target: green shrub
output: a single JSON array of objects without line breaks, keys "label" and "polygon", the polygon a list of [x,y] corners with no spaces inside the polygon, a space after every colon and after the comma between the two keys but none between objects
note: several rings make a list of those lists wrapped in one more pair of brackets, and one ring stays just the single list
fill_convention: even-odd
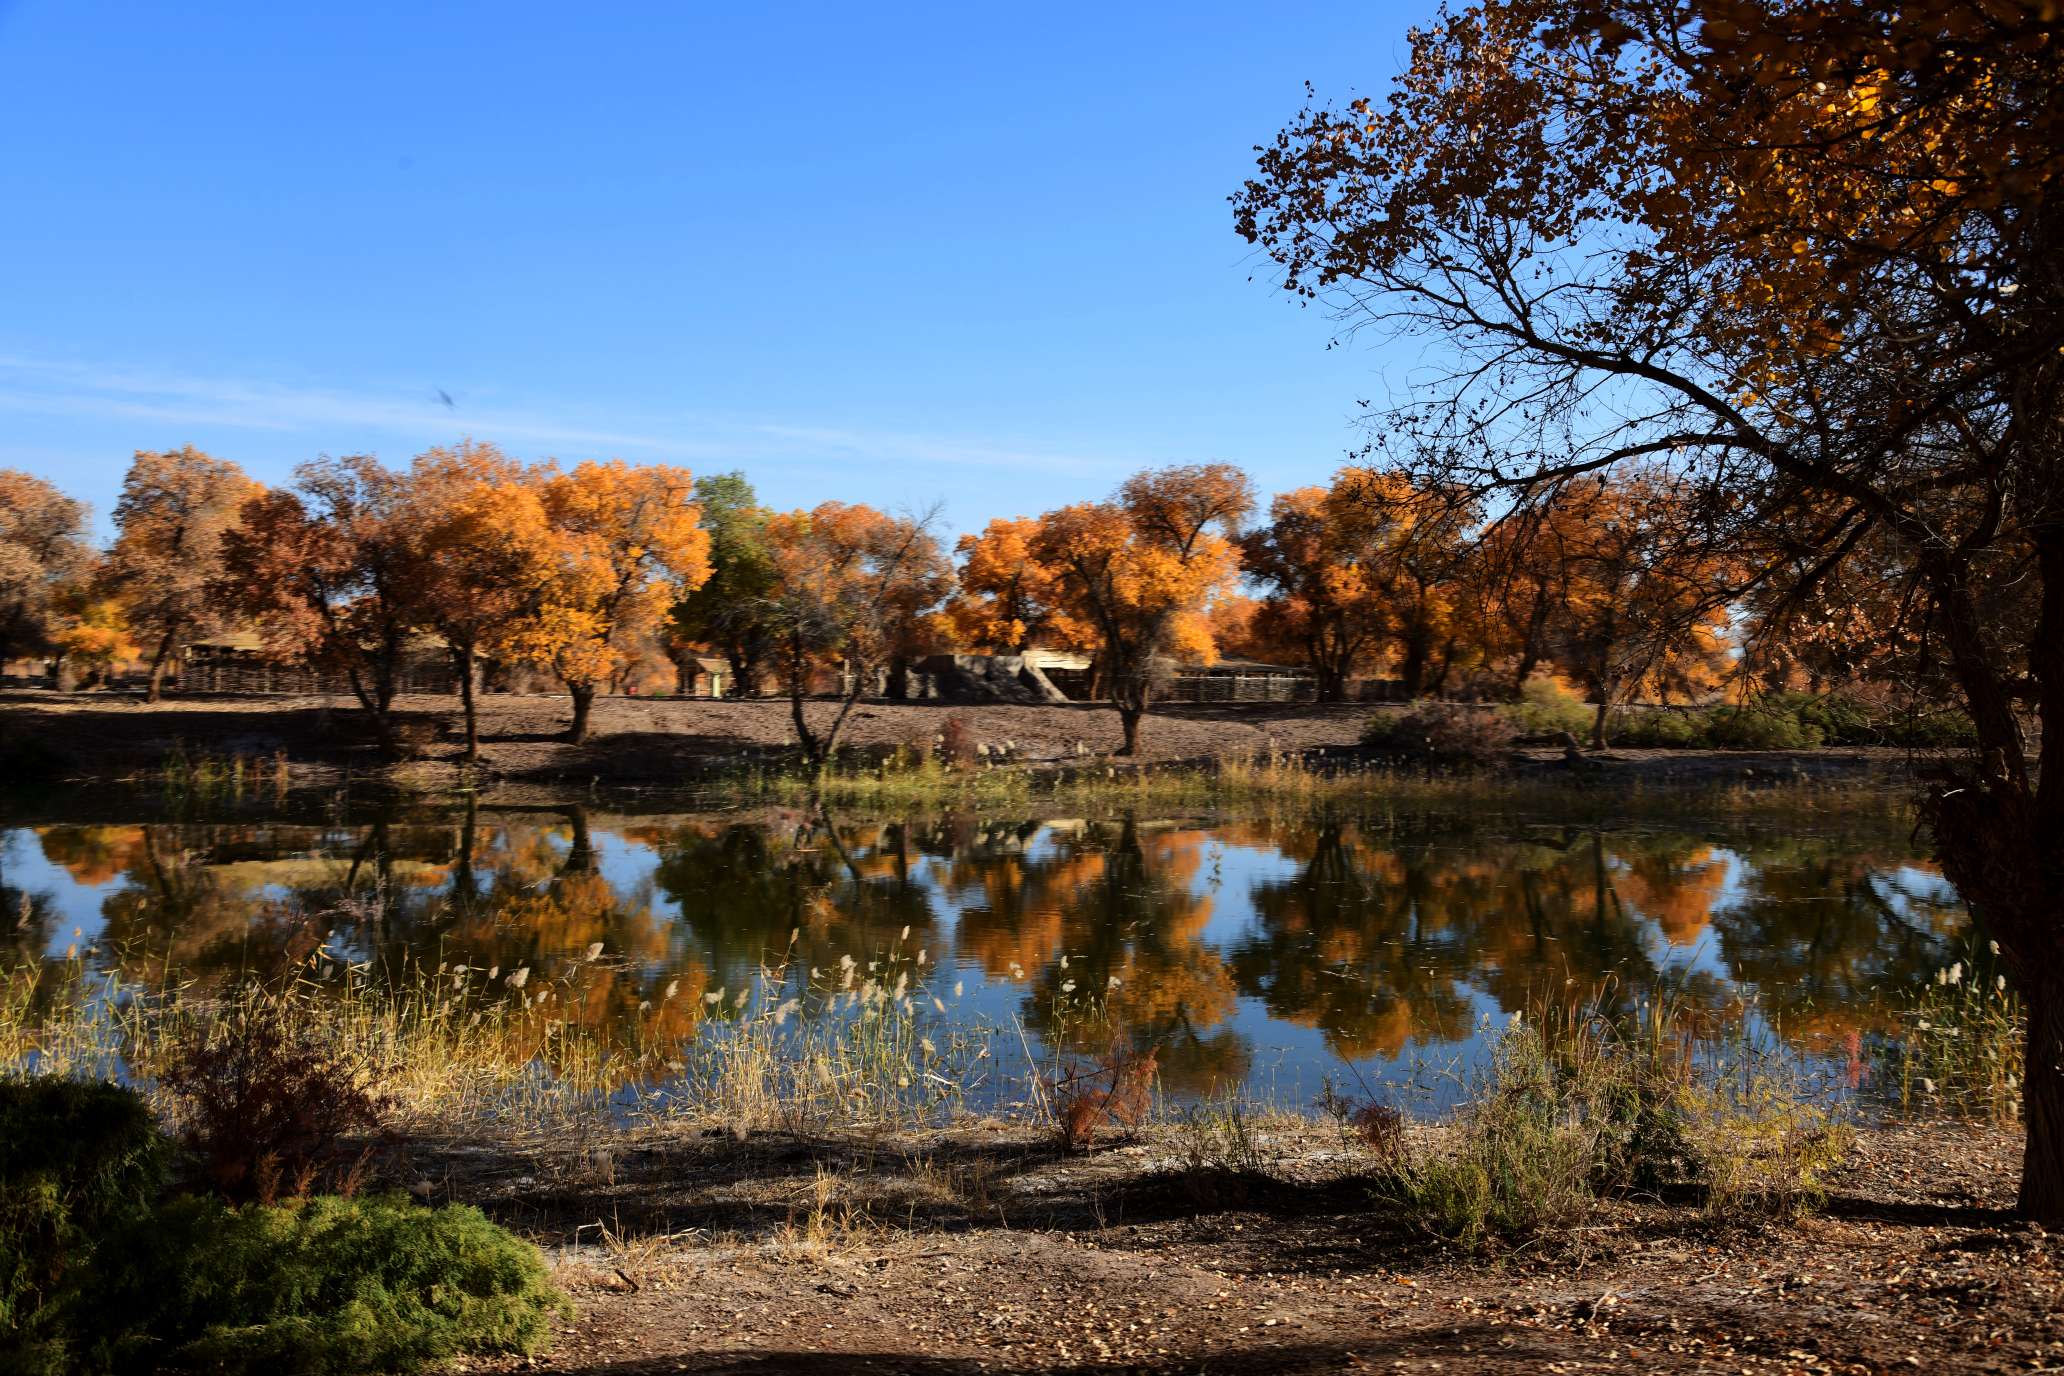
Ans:
[{"label": "green shrub", "polygon": [[1975,725],[1967,713],[1953,708],[1889,716],[1876,723],[1878,743],[1912,749],[1954,749],[1975,747],[1977,738]]},{"label": "green shrub", "polygon": [[1608,723],[1609,743],[1630,748],[1666,749],[1690,749],[1707,748],[1710,744],[1710,716],[1706,711],[1687,709],[1649,709],[1616,714]]},{"label": "green shrub", "polygon": [[1720,749],[1765,750],[1789,750],[1814,748],[1824,743],[1821,729],[1778,707],[1758,704],[1744,707],[1716,708],[1709,714],[1706,733],[1712,747]]},{"label": "green shrub", "polygon": [[1588,736],[1592,728],[1595,708],[1555,679],[1535,674],[1522,686],[1520,700],[1503,709],[1506,718],[1520,735],[1551,737],[1566,733],[1582,739]]},{"label": "green shrub", "polygon": [[552,1318],[571,1313],[567,1300],[549,1284],[540,1253],[465,1205],[423,1208],[401,1195],[352,1199],[321,1196],[277,1206],[228,1207],[211,1198],[182,1196],[133,1229],[119,1246],[106,1247],[95,1276],[95,1307],[122,1327],[98,1341],[94,1364],[120,1373],[187,1368],[212,1372],[334,1374],[410,1370],[463,1353],[533,1353],[546,1343]]},{"label": "green shrub", "polygon": [[163,1187],[169,1162],[169,1145],[140,1096],[116,1085],[43,1078],[0,1081],[0,1366],[19,1371],[58,1370],[64,1365],[64,1302],[103,1231],[145,1211]]},{"label": "green shrub", "polygon": [[1760,704],[1765,710],[1790,716],[1802,725],[1817,729],[1824,743],[1849,746],[1877,744],[1880,734],[1872,712],[1867,705],[1855,698],[1841,694],[1777,693]]}]

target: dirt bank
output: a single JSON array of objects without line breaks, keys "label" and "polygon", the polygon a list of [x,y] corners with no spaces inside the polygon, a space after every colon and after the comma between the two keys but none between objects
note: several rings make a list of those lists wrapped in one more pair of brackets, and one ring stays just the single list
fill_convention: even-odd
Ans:
[{"label": "dirt bank", "polygon": [[[453,781],[462,749],[455,698],[403,698],[398,716],[418,746],[414,761],[382,767],[356,708],[344,697],[221,697],[169,700],[153,706],[112,694],[0,691],[0,733],[48,752],[59,778],[116,779],[157,771],[174,752],[284,761],[299,779],[350,769],[428,788]],[[561,740],[570,708],[565,697],[494,695],[482,700],[482,773],[511,780],[641,784],[688,783],[736,765],[781,759],[794,739],[786,701],[603,698],[595,706],[591,741],[577,748]],[[1121,743],[1117,714],[1101,706],[979,706],[878,702],[855,707],[844,740],[860,752],[931,743],[951,715],[963,720],[973,740],[1036,766],[1107,755]],[[1147,762],[1196,761],[1280,752],[1351,755],[1372,707],[1303,704],[1167,705],[1155,710],[1143,732]],[[1593,769],[1669,781],[1807,775],[1842,778],[1899,771],[1908,759],[1902,751],[1845,749],[1801,752],[1615,751]],[[1517,751],[1515,768],[1549,770],[1561,766],[1559,751]],[[817,701],[806,708],[814,722],[828,722],[837,704]]]},{"label": "dirt bank", "polygon": [[546,1245],[581,1312],[539,1367],[556,1372],[1168,1372],[1995,1372],[2053,1369],[2064,1357],[2058,1244],[2010,1215],[2017,1142],[2001,1130],[1931,1124],[1865,1132],[1822,1215],[1802,1221],[1718,1228],[1688,1205],[1618,1204],[1573,1236],[1489,1261],[1462,1255],[1371,1208],[1367,1190],[1345,1175],[1339,1151],[1304,1145],[1300,1180],[1278,1185],[1183,1173],[1165,1143],[1143,1142],[1080,1158],[1014,1128],[817,1145],[653,1133],[609,1147],[566,1147],[484,1165],[479,1150],[421,1148],[414,1164],[442,1197],[469,1198]]}]

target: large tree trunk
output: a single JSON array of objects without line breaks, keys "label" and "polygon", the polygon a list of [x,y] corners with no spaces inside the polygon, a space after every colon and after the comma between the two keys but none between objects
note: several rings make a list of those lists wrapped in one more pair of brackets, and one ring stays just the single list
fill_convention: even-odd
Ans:
[{"label": "large tree trunk", "polygon": [[2005,679],[1984,640],[1963,569],[1944,555],[1923,558],[1953,668],[1978,733],[1979,755],[1973,770],[1959,772],[1930,792],[1924,810],[1944,872],[1989,933],[1997,939],[2026,1002],[2027,1020],[2022,1096],[2025,1133],[2020,1205],[2022,1212],[2049,1227],[2064,1226],[2064,694],[2064,535],[2053,533],[2036,543],[2044,595],[2029,660],[2041,730],[2039,768],[2031,781],[2022,735]]},{"label": "large tree trunk", "polygon": [[478,760],[478,731],[476,698],[477,658],[473,645],[468,642],[462,646],[452,646],[455,673],[458,679],[462,707],[465,742],[464,760],[471,762]]},{"label": "large tree trunk", "polygon": [[1413,634],[1405,638],[1403,657],[1398,671],[1406,700],[1414,700],[1420,697],[1424,686],[1429,657],[1429,648],[1423,635]]},{"label": "large tree trunk", "polygon": [[583,744],[587,737],[592,707],[597,691],[596,685],[591,682],[568,684],[573,706],[573,717],[567,735],[568,742],[575,744]]},{"label": "large tree trunk", "polygon": [[1120,704],[1118,709],[1121,720],[1122,744],[1117,754],[1124,757],[1136,757],[1139,753],[1141,723],[1146,711],[1143,706]]},{"label": "large tree trunk", "polygon": [[151,658],[145,702],[156,705],[161,699],[164,673],[176,638],[176,627],[167,630],[161,638]]},{"label": "large tree trunk", "polygon": [[1602,751],[1607,748],[1607,726],[1611,710],[1610,695],[1602,690],[1598,694],[1598,698],[1591,735],[1591,744],[1594,749]]},{"label": "large tree trunk", "polygon": [[[2028,1017],[2023,1085],[2024,1147],[2019,1202],[2020,1212],[2052,1228],[2064,1222],[2064,979],[2054,965],[2028,979],[2023,992]],[[2054,930],[2064,926],[2064,911],[2048,916],[2045,925]]]}]

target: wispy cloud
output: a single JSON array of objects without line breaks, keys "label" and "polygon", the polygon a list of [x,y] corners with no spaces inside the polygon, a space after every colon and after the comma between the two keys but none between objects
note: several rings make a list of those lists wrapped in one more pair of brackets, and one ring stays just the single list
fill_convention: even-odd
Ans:
[{"label": "wispy cloud", "polygon": [[459,432],[521,448],[725,462],[778,458],[993,467],[1087,475],[1108,473],[1128,459],[1075,453],[1059,447],[1023,446],[908,431],[754,417],[682,414],[638,417],[629,428],[584,423],[573,408],[514,407],[463,400],[457,408],[445,406],[426,389],[421,399],[375,390],[314,387],[0,353],[0,411],[54,416],[127,417],[156,422],[312,436],[318,447],[336,447],[325,434],[358,436],[372,430],[414,443]]}]

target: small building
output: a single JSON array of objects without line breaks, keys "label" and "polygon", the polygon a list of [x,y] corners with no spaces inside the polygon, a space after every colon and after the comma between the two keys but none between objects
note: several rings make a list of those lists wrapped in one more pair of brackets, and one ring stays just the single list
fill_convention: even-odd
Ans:
[{"label": "small building", "polygon": [[[304,658],[283,659],[269,653],[261,636],[242,630],[190,642],[181,649],[175,671],[179,690],[185,692],[252,694],[342,694],[352,691],[349,676],[341,670],[314,665]],[[432,637],[417,637],[406,647],[398,675],[398,694],[451,694],[457,692],[457,678],[448,650]]]},{"label": "small building", "polygon": [[675,660],[677,696],[712,699],[721,698],[737,689],[729,661],[717,656],[690,655]]},{"label": "small building", "polygon": [[1316,678],[1308,668],[1272,664],[1250,659],[1223,658],[1210,665],[1178,665],[1160,699],[1172,702],[1285,702],[1312,701],[1316,696]]}]

